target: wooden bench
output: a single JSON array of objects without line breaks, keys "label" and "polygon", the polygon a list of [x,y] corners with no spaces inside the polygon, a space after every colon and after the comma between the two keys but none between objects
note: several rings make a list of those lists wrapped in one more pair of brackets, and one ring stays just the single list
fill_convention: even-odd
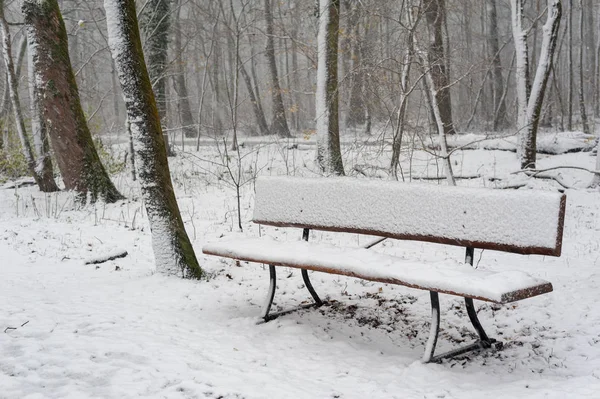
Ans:
[{"label": "wooden bench", "polygon": [[[489,271],[472,268],[475,248],[503,251],[512,253],[560,256],[566,200],[566,196],[558,193],[532,190],[511,191],[365,180],[348,178],[316,178],[262,177],[256,181],[256,195],[253,221],[259,224],[303,229],[302,241],[286,242],[273,240],[267,237],[238,239],[207,244],[203,248],[203,253],[247,261],[269,264],[270,286],[261,317],[267,321],[285,312],[269,314],[276,287],[276,266],[300,268],[306,287],[314,299],[313,307],[323,304],[310,282],[307,270],[350,276],[373,281],[401,285],[430,291],[432,314],[430,333],[423,360],[429,362],[479,349],[500,348],[502,344],[487,336],[479,321],[473,299],[503,304],[551,292],[553,288],[551,283],[520,271]],[[440,311],[438,292],[464,297],[468,316],[479,336],[474,344],[434,357],[439,329]],[[433,264],[409,261],[367,249],[386,238],[424,241],[466,247],[466,258],[464,264],[446,261]],[[345,248],[308,241],[310,229],[375,235],[381,237],[364,248]]]}]

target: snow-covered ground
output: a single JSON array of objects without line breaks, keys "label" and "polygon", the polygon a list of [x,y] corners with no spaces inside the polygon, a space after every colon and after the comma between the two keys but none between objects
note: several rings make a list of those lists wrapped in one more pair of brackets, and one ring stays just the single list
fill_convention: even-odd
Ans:
[{"label": "snow-covered ground", "polygon": [[[203,146],[200,152],[184,153],[170,161],[181,211],[198,256],[209,277],[207,281],[187,281],[155,274],[148,227],[139,198],[139,190],[125,172],[114,180],[129,200],[113,205],[100,204],[73,210],[71,193],[44,195],[32,187],[0,189],[0,398],[393,398],[598,398],[600,390],[600,284],[600,192],[584,189],[592,176],[583,171],[560,170],[562,181],[577,189],[566,190],[568,201],[562,258],[524,256],[476,250],[475,258],[480,268],[492,270],[519,269],[554,283],[554,293],[501,307],[478,302],[480,318],[491,336],[506,342],[505,350],[447,361],[441,364],[422,364],[420,360],[428,333],[429,293],[338,276],[311,273],[315,289],[330,301],[330,305],[287,315],[265,324],[255,324],[268,287],[268,272],[263,265],[241,263],[201,255],[202,244],[236,232],[236,196],[225,168],[218,165],[224,159],[214,147]],[[258,236],[258,227],[250,222],[253,204],[253,176],[275,174],[315,175],[314,146],[271,144],[263,140],[240,149],[244,157],[241,216],[245,235]],[[512,152],[479,149],[455,152],[455,173],[481,177],[458,182],[462,185],[494,187],[527,183],[526,188],[557,190],[557,183],[509,174],[517,169],[516,157]],[[442,332],[439,345],[440,352],[471,341],[474,336],[459,298],[442,295]],[[387,241],[373,249],[424,262],[463,258],[463,249],[424,243]],[[309,299],[298,270],[280,270],[275,308],[289,308]],[[344,147],[346,165],[370,165],[377,176],[390,157],[377,146],[348,143]],[[415,152],[404,157],[404,176],[445,175],[427,152]],[[595,160],[588,152],[539,156],[539,166],[573,165],[593,169]],[[312,239],[347,245],[365,244],[370,238],[363,236],[314,232]],[[295,240],[302,232],[291,229],[262,228],[261,233]],[[126,250],[129,256],[95,265],[85,261]]]}]

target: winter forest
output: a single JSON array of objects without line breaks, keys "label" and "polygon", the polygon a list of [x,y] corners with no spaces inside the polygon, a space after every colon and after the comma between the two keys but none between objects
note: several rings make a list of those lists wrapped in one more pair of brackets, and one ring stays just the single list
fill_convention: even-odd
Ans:
[{"label": "winter forest", "polygon": [[[598,301],[600,227],[600,2],[593,0],[0,0],[1,61],[0,77],[0,398],[484,398],[595,398],[600,387],[600,311],[593,305]],[[474,342],[474,349],[434,360],[433,351],[447,352]]]}]

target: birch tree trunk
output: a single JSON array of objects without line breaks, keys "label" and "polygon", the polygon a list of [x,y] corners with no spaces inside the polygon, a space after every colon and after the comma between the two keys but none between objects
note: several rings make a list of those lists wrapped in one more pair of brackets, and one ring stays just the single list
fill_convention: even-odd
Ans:
[{"label": "birch tree trunk", "polygon": [[28,33],[28,43],[32,56],[35,73],[35,85],[55,156],[66,188],[78,192],[78,200],[83,202],[89,199],[92,203],[101,198],[107,202],[115,202],[123,198],[112,183],[101,162],[95,147],[80,101],[78,89],[69,58],[67,32],[56,0],[24,0],[22,8]]},{"label": "birch tree trunk", "polygon": [[286,117],[276,64],[274,44],[274,24],[270,0],[264,0],[267,40],[265,53],[271,76],[271,83],[272,105],[273,117],[270,129],[271,133],[279,135],[281,137],[292,137],[290,133]]},{"label": "birch tree trunk", "polygon": [[29,172],[33,176],[36,183],[42,192],[48,192],[59,191],[51,172],[48,176],[43,174],[44,170],[37,167],[34,153],[28,138],[19,98],[17,77],[12,56],[11,43],[11,39],[8,24],[4,15],[4,1],[0,0],[0,28],[2,31],[2,44],[3,56],[8,78],[7,82],[18,135],[20,140],[23,154],[26,160]]},{"label": "birch tree trunk", "polygon": [[542,29],[543,35],[539,59],[533,83],[530,87],[528,68],[528,54],[526,32],[523,27],[523,0],[511,0],[512,26],[516,55],[516,72],[519,138],[518,136],[517,154],[522,168],[535,168],[536,158],[536,140],[546,85],[551,71],[554,52],[556,45],[562,10],[561,0],[548,0],[547,20]]},{"label": "birch tree trunk", "polygon": [[125,100],[128,118],[133,136],[139,175],[143,197],[152,232],[153,249],[158,271],[167,274],[178,274],[188,278],[201,278],[203,274],[184,226],[173,190],[159,116],[151,83],[144,59],[136,15],[135,0],[105,0],[104,5],[106,10],[110,49],[116,65]]},{"label": "birch tree trunk", "polygon": [[316,106],[317,162],[323,173],[328,174],[344,175],[344,171],[341,153],[339,132],[338,91],[338,45],[339,23],[339,0],[320,0],[319,7],[319,23],[317,43],[318,60],[317,73]]}]

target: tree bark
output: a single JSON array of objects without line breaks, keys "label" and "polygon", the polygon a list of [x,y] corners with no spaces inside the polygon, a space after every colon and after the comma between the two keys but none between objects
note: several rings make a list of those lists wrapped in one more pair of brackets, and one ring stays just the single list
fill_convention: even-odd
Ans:
[{"label": "tree bark", "polygon": [[[584,90],[585,92],[584,79],[584,58],[583,56],[585,44],[584,31],[584,15],[583,0],[580,0],[580,7],[579,34],[580,44],[578,56],[579,60],[579,90],[578,95],[580,112],[580,116],[582,125],[582,129],[584,134],[590,134],[590,128],[588,122],[586,107],[585,102],[585,97]],[[591,10],[587,11],[591,13]]]},{"label": "tree bark", "polygon": [[493,88],[493,131],[505,130],[508,126],[508,122],[506,112],[506,106],[505,99],[503,95],[504,89],[504,80],[500,54],[496,0],[486,0],[487,19],[489,24],[489,32],[487,38],[489,56],[492,60]]},{"label": "tree bark", "polygon": [[355,127],[364,125],[366,118],[363,89],[364,74],[362,68],[362,55],[360,30],[361,2],[353,2],[353,6],[347,5],[351,8],[349,20],[349,29],[351,33],[349,38],[350,54],[350,71],[351,81],[348,117],[346,120],[348,127]]},{"label": "tree bark", "polygon": [[0,27],[2,31],[2,44],[3,56],[8,77],[7,83],[16,124],[17,132],[21,143],[23,154],[26,160],[29,172],[33,176],[36,183],[42,192],[48,192],[59,191],[55,182],[52,174],[48,175],[42,174],[46,171],[37,168],[34,153],[28,138],[19,98],[17,77],[12,56],[11,43],[11,39],[8,24],[4,15],[4,1],[0,0]]},{"label": "tree bark", "polygon": [[567,48],[568,54],[568,63],[567,67],[568,79],[568,88],[567,111],[567,130],[571,131],[573,128],[573,100],[574,96],[573,67],[573,35],[572,31],[573,19],[573,0],[569,0],[568,27],[568,44]]},{"label": "tree bark", "polygon": [[286,138],[291,137],[286,117],[276,63],[274,43],[274,25],[270,0],[264,0],[266,27],[266,31],[267,37],[265,53],[271,76],[271,83],[272,105],[273,118],[271,123],[270,132]]},{"label": "tree bark", "polygon": [[317,161],[323,173],[329,174],[344,175],[344,171],[341,153],[339,132],[338,65],[339,6],[339,0],[320,0],[319,21],[319,27],[317,43],[318,58],[317,85],[316,99]]},{"label": "tree bark", "polygon": [[452,107],[450,89],[450,82],[447,61],[447,54],[445,54],[444,37],[444,29],[446,18],[446,13],[445,0],[424,0],[424,7],[425,16],[428,24],[430,41],[428,51],[429,63],[431,70],[431,81],[429,82],[432,86],[433,94],[435,98],[433,101],[437,104],[446,135],[450,135],[455,133],[452,115]]},{"label": "tree bark", "polygon": [[175,16],[174,33],[174,51],[175,55],[173,83],[174,90],[177,95],[176,105],[183,135],[188,138],[192,138],[196,136],[196,130],[189,100],[188,92],[186,83],[183,52],[181,40],[181,26],[180,22],[181,10],[181,1],[179,0],[175,4],[177,11]]},{"label": "tree bark", "polygon": [[52,147],[66,188],[77,192],[79,201],[84,202],[88,197],[91,202],[101,199],[107,202],[116,202],[124,197],[117,191],[100,160],[82,109],[77,86],[69,57],[67,32],[56,0],[24,0],[22,8],[28,32],[28,41],[35,71],[35,82],[44,119],[46,120]]},{"label": "tree bark", "polygon": [[31,129],[34,147],[37,157],[37,162],[36,169],[40,175],[48,191],[58,191],[59,189],[54,179],[54,173],[50,153],[50,146],[48,136],[48,128],[43,116],[42,109],[40,105],[40,96],[35,84],[35,69],[33,63],[33,53],[30,49],[28,52],[28,67],[30,106]]},{"label": "tree bark", "polygon": [[110,49],[116,65],[125,100],[128,118],[133,136],[143,197],[149,219],[152,232],[153,249],[158,271],[168,274],[180,274],[189,278],[201,278],[203,274],[184,226],[173,190],[167,159],[167,152],[162,135],[161,124],[151,83],[144,59],[136,15],[135,0],[105,0]]},{"label": "tree bark", "polygon": [[167,118],[166,80],[164,75],[167,64],[168,50],[168,38],[170,26],[170,0],[148,0],[140,16],[140,22],[141,30],[144,35],[144,51],[146,55],[149,73],[155,95],[157,107],[162,124],[165,126]]}]

